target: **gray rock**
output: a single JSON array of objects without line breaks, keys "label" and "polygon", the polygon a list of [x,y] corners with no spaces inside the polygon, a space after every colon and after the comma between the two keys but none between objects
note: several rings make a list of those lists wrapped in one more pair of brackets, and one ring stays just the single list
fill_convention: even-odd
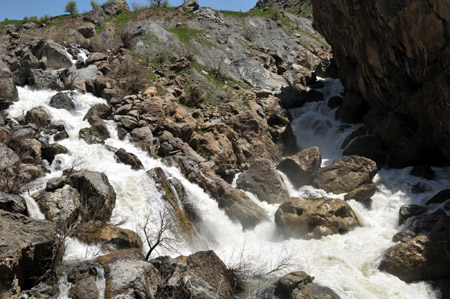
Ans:
[{"label": "gray rock", "polygon": [[56,155],[60,154],[64,154],[68,153],[68,149],[63,146],[59,144],[55,143],[51,144],[47,144],[42,146],[42,159],[43,159],[47,160],[50,164],[52,163]]},{"label": "gray rock", "polygon": [[9,193],[0,192],[0,209],[3,210],[13,213],[17,213],[25,215],[27,215],[27,208],[26,203],[24,198],[18,195],[8,194]]},{"label": "gray rock", "polygon": [[78,29],[78,30],[85,38],[89,38],[94,36],[95,34],[95,25],[91,23],[83,23]]},{"label": "gray rock", "polygon": [[95,9],[89,12],[85,15],[83,19],[88,22],[98,25],[110,17],[121,13],[125,11],[130,11],[128,4],[125,0],[108,0],[107,2],[101,5]]},{"label": "gray rock", "polygon": [[81,207],[80,200],[80,193],[75,189],[69,185],[65,185],[64,187],[51,192],[44,192],[35,198],[41,210],[44,214],[47,220],[49,220],[55,223],[64,223],[69,224],[76,220],[77,213],[75,213]]},{"label": "gray rock", "polygon": [[151,263],[145,261],[140,251],[138,250],[122,250],[120,251],[115,251],[108,255],[98,258],[97,260],[105,269],[107,283],[110,287],[105,290],[105,298],[164,298],[156,296],[157,290],[162,280],[161,275]]},{"label": "gray rock", "polygon": [[85,141],[89,144],[103,144],[105,140],[109,138],[110,134],[104,121],[100,119],[97,119],[97,121],[93,122],[90,128],[86,128],[80,129],[79,133],[79,137]]},{"label": "gray rock", "polygon": [[13,102],[18,101],[18,92],[16,87],[13,81],[11,72],[7,65],[0,59],[0,111],[9,107]]},{"label": "gray rock", "polygon": [[273,164],[270,160],[260,160],[251,164],[250,168],[241,174],[237,182],[237,186],[258,196],[260,200],[273,204],[274,203],[281,203],[289,198],[289,194],[283,180],[276,170]]},{"label": "gray rock", "polygon": [[81,210],[85,213],[84,217],[88,219],[101,220],[107,222],[110,218],[115,205],[116,198],[116,194],[107,177],[104,173],[88,171],[81,171],[71,175],[69,179],[71,186],[78,190],[81,196]]},{"label": "gray rock", "polygon": [[322,161],[321,150],[317,147],[311,147],[300,152],[281,161],[277,167],[281,171],[286,174],[286,175],[295,187],[299,188],[303,186],[312,184],[312,177],[315,172],[319,169]]},{"label": "gray rock", "polygon": [[57,236],[54,224],[47,221],[37,220],[18,214],[13,214],[0,209],[0,229],[2,232],[0,239],[0,267],[1,271],[0,282],[0,297],[5,298],[10,298],[20,293],[21,289],[30,288],[37,282],[36,278],[41,276],[48,270],[50,265],[49,261],[54,261],[57,243]]},{"label": "gray rock", "polygon": [[10,169],[16,166],[20,163],[20,159],[19,158],[14,151],[4,144],[0,142],[0,170]]},{"label": "gray rock", "polygon": [[60,109],[64,109],[69,111],[73,111],[75,108],[75,106],[70,96],[66,93],[59,92],[51,98],[49,105],[54,108]]},{"label": "gray rock", "polygon": [[185,10],[190,10],[194,11],[200,8],[200,6],[197,0],[189,0],[187,1],[181,5],[181,9],[182,8]]},{"label": "gray rock", "polygon": [[30,69],[30,75],[28,81],[31,86],[36,89],[43,89],[64,90],[65,86],[60,77],[62,70],[50,70],[34,69]]},{"label": "gray rock", "polygon": [[70,68],[72,65],[71,59],[65,50],[62,46],[52,41],[47,41],[41,40],[32,50],[33,54],[46,65],[47,68],[52,69]]},{"label": "gray rock", "polygon": [[314,185],[327,191],[337,194],[350,192],[363,185],[371,183],[373,178],[377,172],[377,166],[375,162],[367,158],[356,156],[344,156],[328,166],[321,168],[315,173],[313,181]]}]

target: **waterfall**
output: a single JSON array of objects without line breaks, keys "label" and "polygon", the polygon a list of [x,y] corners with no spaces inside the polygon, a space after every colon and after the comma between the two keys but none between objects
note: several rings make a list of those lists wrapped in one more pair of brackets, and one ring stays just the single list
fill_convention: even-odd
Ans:
[{"label": "waterfall", "polygon": [[[62,175],[63,170],[73,167],[106,173],[117,195],[116,203],[111,222],[137,232],[143,238],[141,228],[148,214],[157,216],[160,211],[170,210],[154,182],[145,172],[153,168],[161,167],[169,177],[178,179],[186,190],[187,200],[192,204],[200,219],[197,228],[201,237],[206,241],[206,248],[213,249],[226,264],[235,265],[243,260],[262,273],[268,272],[285,258],[289,258],[289,266],[286,271],[302,270],[315,277],[315,282],[331,288],[344,298],[438,298],[439,294],[426,282],[406,283],[395,277],[377,269],[384,251],[393,245],[392,236],[402,228],[397,226],[399,206],[414,203],[421,203],[450,182],[450,169],[434,168],[437,178],[433,181],[426,181],[409,175],[410,168],[395,170],[382,169],[374,179],[379,191],[375,194],[370,208],[352,200],[348,202],[359,217],[361,226],[343,235],[332,235],[316,240],[280,239],[273,217],[279,205],[258,201],[255,195],[249,194],[267,213],[268,220],[261,223],[252,230],[243,231],[240,225],[230,220],[218,206],[217,202],[211,198],[198,186],[188,181],[177,168],[164,165],[161,161],[150,157],[127,139],[119,140],[117,136],[117,124],[112,121],[106,121],[112,137],[103,144],[87,144],[78,137],[79,130],[90,125],[82,119],[92,105],[106,101],[88,94],[74,93],[73,100],[76,107],[74,112],[49,107],[50,98],[57,92],[45,90],[33,90],[26,88],[18,88],[20,100],[8,109],[10,117],[18,117],[35,107],[43,107],[51,117],[53,122],[65,125],[69,138],[58,142],[70,151],[66,154],[58,155],[49,167],[50,173],[33,183],[28,191],[31,195],[42,190],[49,179]],[[342,155],[341,143],[357,126],[344,125],[334,119],[334,113],[325,102],[306,103],[303,107],[291,111],[293,118],[292,125],[300,145],[304,148],[314,145],[321,147],[325,165]],[[107,253],[92,245],[83,244],[76,240],[68,240],[65,260],[90,259]],[[118,163],[106,146],[121,148],[138,156],[146,170],[132,170],[130,166]],[[313,195],[337,197],[308,185],[296,190],[285,176],[281,174],[287,185],[290,196],[302,196]],[[342,91],[342,86],[338,80],[324,80],[325,87],[321,90],[325,93],[326,100]],[[159,251],[158,254],[175,256],[192,253],[189,245],[185,244],[177,252]],[[411,186],[419,182],[429,185],[429,192],[418,194],[411,193]],[[27,197],[28,207],[34,217],[42,217],[31,197]],[[63,277],[61,284],[68,290]],[[156,230],[156,226],[149,229]]]}]

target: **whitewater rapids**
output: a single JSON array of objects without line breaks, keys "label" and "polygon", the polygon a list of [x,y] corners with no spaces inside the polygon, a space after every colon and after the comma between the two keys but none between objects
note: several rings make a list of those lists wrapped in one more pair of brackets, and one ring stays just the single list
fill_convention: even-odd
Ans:
[{"label": "whitewater rapids", "polygon": [[[261,202],[253,195],[249,194],[268,214],[269,220],[248,231],[243,231],[240,224],[232,222],[218,206],[217,202],[208,196],[201,188],[185,179],[177,168],[164,165],[160,160],[151,158],[127,139],[120,141],[117,136],[117,124],[113,121],[106,121],[111,135],[104,145],[98,144],[90,145],[79,139],[79,129],[90,126],[83,118],[89,108],[98,103],[107,103],[104,99],[87,94],[75,93],[73,98],[76,108],[73,112],[49,107],[50,98],[57,92],[45,90],[36,91],[26,88],[18,88],[20,101],[15,103],[7,111],[10,117],[19,117],[34,107],[42,107],[51,117],[53,123],[64,124],[70,138],[58,142],[69,150],[68,154],[58,155],[49,167],[50,173],[33,183],[25,196],[31,216],[42,219],[43,217],[31,195],[42,190],[49,179],[61,176],[64,169],[72,167],[105,173],[115,190],[117,197],[111,223],[121,223],[121,227],[133,230],[142,236],[142,228],[148,214],[158,216],[160,211],[170,210],[152,180],[145,172],[156,167],[161,167],[169,177],[174,177],[182,183],[187,193],[187,201],[193,205],[201,220],[196,226],[207,245],[204,249],[213,249],[228,266],[234,266],[243,259],[261,272],[269,272],[281,260],[288,258],[289,266],[285,271],[302,270],[315,277],[315,282],[331,288],[343,298],[439,298],[440,294],[428,282],[406,283],[394,276],[377,270],[384,251],[393,245],[392,237],[403,228],[397,225],[399,208],[406,204],[422,204],[446,185],[450,184],[450,169],[434,168],[437,177],[431,182],[409,175],[410,168],[395,170],[382,169],[374,179],[378,189],[369,208],[353,200],[348,202],[356,213],[361,225],[347,234],[326,236],[318,240],[282,240],[277,232],[273,217],[279,205]],[[334,119],[334,113],[325,102],[306,103],[302,108],[292,110],[293,119],[292,126],[301,148],[317,145],[322,151],[325,165],[342,155],[341,143],[358,126],[345,126]],[[72,239],[67,244],[65,261],[92,259],[106,253],[94,245],[86,245]],[[138,156],[146,170],[132,170],[130,166],[118,163],[105,145],[124,149]],[[319,195],[337,197],[310,186],[295,189],[282,173],[291,196]],[[342,86],[338,80],[326,79],[323,91],[327,99],[342,92]],[[188,245],[184,243],[177,252],[157,251],[158,255],[187,255],[192,253]],[[421,194],[411,193],[412,186],[419,182],[429,186],[429,191]],[[69,287],[63,283],[65,290]]]}]

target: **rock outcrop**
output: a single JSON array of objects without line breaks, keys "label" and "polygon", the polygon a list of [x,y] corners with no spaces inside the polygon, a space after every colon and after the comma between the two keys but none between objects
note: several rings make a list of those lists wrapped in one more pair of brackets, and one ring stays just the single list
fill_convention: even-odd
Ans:
[{"label": "rock outcrop", "polygon": [[389,149],[389,164],[396,166],[434,162],[438,163],[450,158],[450,107],[449,103],[450,77],[450,46],[448,42],[450,35],[450,23],[449,3],[440,1],[422,1],[418,0],[395,2],[387,0],[380,0],[363,3],[356,1],[333,0],[329,1],[313,0],[314,20],[318,31],[322,33],[333,49],[334,58],[338,67],[340,77],[344,82],[347,94],[341,109],[357,111],[359,120],[363,118],[370,128]]},{"label": "rock outcrop", "polygon": [[0,59],[0,111],[9,107],[13,102],[18,101],[18,92],[16,87],[13,81],[11,72],[8,66]]},{"label": "rock outcrop", "polygon": [[350,206],[344,201],[339,199],[325,198],[292,198],[281,204],[275,215],[275,221],[277,226],[284,236],[288,237],[310,239],[338,233],[344,233],[350,231],[358,225],[358,221],[354,212]]},{"label": "rock outcrop", "polygon": [[18,214],[13,214],[0,209],[0,229],[2,232],[0,239],[0,297],[5,298],[17,297],[21,289],[31,289],[36,282],[38,278],[48,270],[53,260],[57,258],[56,245],[58,240],[54,224],[50,222],[37,220]]}]

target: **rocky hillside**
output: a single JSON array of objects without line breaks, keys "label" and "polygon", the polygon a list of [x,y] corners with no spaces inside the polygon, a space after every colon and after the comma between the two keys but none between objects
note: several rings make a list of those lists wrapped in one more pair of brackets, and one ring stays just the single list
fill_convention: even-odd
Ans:
[{"label": "rocky hillside", "polygon": [[[367,148],[366,154],[379,157],[384,148],[389,150],[389,156],[384,155],[384,160],[394,166],[428,163],[441,163],[450,160],[450,95],[450,46],[448,42],[450,35],[450,5],[444,1],[412,1],[394,2],[386,0],[371,1],[365,4],[340,0],[325,1],[313,0],[315,26],[326,38],[332,47],[335,61],[347,92],[342,109],[336,114],[344,121],[364,121],[375,136],[358,144],[371,143]],[[374,153],[374,148],[378,148],[378,153]]]},{"label": "rocky hillside", "polygon": [[[61,16],[34,22],[4,22],[0,24],[0,192],[0,225],[8,237],[1,240],[0,279],[0,296],[17,298],[21,292],[27,298],[49,298],[61,292],[53,281],[65,273],[70,285],[70,298],[81,298],[102,292],[108,298],[130,295],[145,298],[187,297],[192,298],[231,298],[239,287],[236,277],[213,252],[202,252],[175,260],[161,257],[150,262],[142,255],[143,243],[137,233],[109,223],[118,197],[105,173],[70,167],[60,176],[50,180],[32,197],[47,220],[32,220],[23,197],[16,195],[28,190],[35,180],[45,176],[57,156],[72,151],[57,142],[71,138],[84,140],[88,144],[103,144],[112,135],[107,123],[113,121],[117,126],[118,140],[129,140],[151,157],[159,159],[166,165],[178,167],[187,179],[198,185],[213,198],[231,219],[249,230],[268,218],[266,212],[245,193],[231,186],[235,174],[251,167],[258,173],[262,166],[269,180],[276,174],[275,166],[285,154],[299,151],[286,109],[302,105],[311,95],[310,86],[316,83],[316,70],[320,75],[331,60],[330,48],[313,28],[310,21],[288,11],[256,9],[246,13],[216,11],[199,6],[195,0],[176,8],[141,8],[132,12],[125,0],[111,0],[90,12],[75,16]],[[92,106],[82,118],[89,124],[71,137],[68,126],[54,122],[45,107],[37,107],[12,118],[5,110],[19,100],[17,86],[29,86],[33,89],[72,90],[79,92],[60,92],[50,98],[49,107],[74,112],[78,107],[74,103],[75,95],[90,93],[108,101]],[[161,168],[153,168],[146,172],[165,201],[174,211],[174,220],[193,249],[202,242],[194,224],[198,216],[186,200],[183,186],[168,178]],[[61,264],[66,237],[105,246],[112,252],[93,261],[71,265]],[[139,171],[144,165],[137,156],[123,149],[105,146],[117,161]],[[302,272],[297,280],[320,292],[335,295],[333,291],[312,283],[313,278]],[[278,174],[271,188],[283,188],[286,192],[263,200],[279,202],[289,196]],[[106,290],[98,290],[96,283],[100,272],[106,274]],[[261,183],[250,178],[246,188],[259,188]],[[199,277],[197,283],[185,277]],[[315,100],[324,96],[315,92]],[[182,281],[190,280],[189,286]]]},{"label": "rocky hillside", "polygon": [[312,18],[312,5],[311,0],[259,0],[256,4],[254,9],[270,9],[274,7],[287,10],[295,14],[298,14],[304,17]]}]

